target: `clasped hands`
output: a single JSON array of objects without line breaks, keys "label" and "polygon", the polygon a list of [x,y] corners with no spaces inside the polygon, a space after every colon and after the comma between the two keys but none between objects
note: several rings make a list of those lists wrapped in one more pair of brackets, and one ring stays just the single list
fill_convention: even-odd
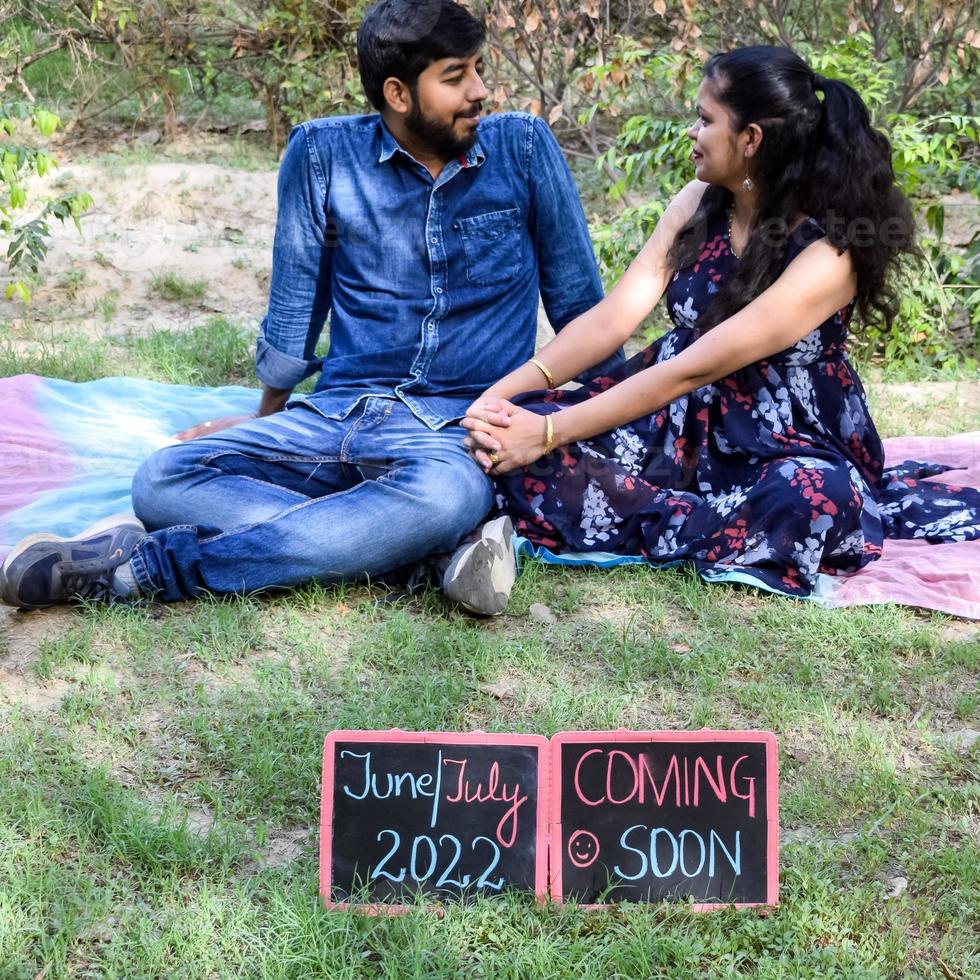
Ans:
[{"label": "clasped hands", "polygon": [[543,455],[547,439],[547,425],[545,417],[526,410],[502,398],[480,399],[473,403],[459,424],[470,432],[464,440],[464,444],[480,467],[488,474],[497,475],[505,474],[531,463]]}]

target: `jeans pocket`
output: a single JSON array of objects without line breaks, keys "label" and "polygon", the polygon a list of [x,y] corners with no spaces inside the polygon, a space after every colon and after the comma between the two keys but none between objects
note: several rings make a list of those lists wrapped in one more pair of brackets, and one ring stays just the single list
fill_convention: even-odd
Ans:
[{"label": "jeans pocket", "polygon": [[458,225],[464,248],[468,281],[475,285],[486,286],[505,283],[519,276],[522,266],[522,242],[520,209],[513,208],[460,219]]}]

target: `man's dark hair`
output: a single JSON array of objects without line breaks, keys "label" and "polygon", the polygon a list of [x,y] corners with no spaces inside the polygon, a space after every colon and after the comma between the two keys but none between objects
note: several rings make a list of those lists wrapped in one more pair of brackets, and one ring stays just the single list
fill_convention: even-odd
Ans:
[{"label": "man's dark hair", "polygon": [[382,0],[367,11],[358,30],[357,41],[358,66],[363,86],[370,101],[380,112],[385,106],[383,84],[388,77],[396,77],[407,85],[415,96],[418,75],[434,61],[452,57],[461,58],[472,56],[483,44],[486,36],[485,27],[464,8],[451,0]]}]

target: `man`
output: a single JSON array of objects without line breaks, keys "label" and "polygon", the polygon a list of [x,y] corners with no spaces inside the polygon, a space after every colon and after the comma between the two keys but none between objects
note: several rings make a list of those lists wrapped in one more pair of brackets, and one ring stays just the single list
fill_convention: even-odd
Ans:
[{"label": "man", "polygon": [[[476,395],[533,354],[538,293],[556,330],[602,298],[582,206],[558,146],[542,120],[515,112],[479,118],[487,91],[481,78],[484,29],[467,11],[448,0],[383,0],[367,12],[358,34],[359,69],[367,95],[380,114],[313,120],[293,130],[279,170],[279,205],[268,310],[257,342],[256,373],[264,386],[257,416],[208,421],[183,434],[186,441],[150,456],[135,476],[132,495],[137,518],[106,519],[71,539],[35,534],[16,546],[3,564],[3,600],[32,609],[78,597],[112,598],[151,595],[170,602],[205,592],[240,593],[316,580],[337,581],[383,574],[426,556],[450,551],[488,513],[492,484],[462,446],[465,432],[456,425]],[[493,563],[511,546],[508,521],[491,521],[480,540],[461,549],[443,583],[449,595],[467,596],[474,612],[501,612],[513,578],[493,584],[485,600],[473,601],[474,583],[456,588],[468,573],[493,577]],[[329,312],[331,350],[324,361],[313,353]],[[314,394],[289,400],[294,386],[320,370]]]}]

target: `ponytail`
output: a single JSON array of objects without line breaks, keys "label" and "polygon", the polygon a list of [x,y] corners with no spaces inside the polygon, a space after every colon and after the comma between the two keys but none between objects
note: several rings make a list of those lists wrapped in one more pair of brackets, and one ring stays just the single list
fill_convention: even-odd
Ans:
[{"label": "ponytail", "polygon": [[801,202],[805,211],[815,217],[826,230],[828,241],[841,252],[849,250],[857,279],[857,308],[864,321],[891,324],[898,311],[899,300],[888,280],[888,269],[901,254],[915,254],[914,221],[909,204],[894,182],[890,143],[885,135],[873,127],[866,105],[854,88],[844,82],[814,75],[814,89],[823,94],[820,119],[814,138],[807,192]]},{"label": "ponytail", "polygon": [[[752,235],[737,265],[699,321],[700,329],[708,329],[737,312],[770,286],[784,268],[791,228],[800,212],[813,218],[825,229],[828,241],[840,252],[849,250],[857,278],[857,308],[864,321],[891,323],[898,311],[898,301],[887,272],[902,253],[915,254],[913,218],[908,203],[895,184],[889,140],[873,128],[867,108],[856,91],[845,83],[815,74],[792,50],[758,45],[712,56],[705,65],[704,77],[715,82],[714,96],[729,110],[736,132],[756,122],[765,134],[753,162],[752,177],[759,189],[757,214]],[[676,269],[690,265],[703,238],[697,236],[733,202],[731,192],[714,185],[707,190],[696,213],[676,236],[670,253]]]}]

